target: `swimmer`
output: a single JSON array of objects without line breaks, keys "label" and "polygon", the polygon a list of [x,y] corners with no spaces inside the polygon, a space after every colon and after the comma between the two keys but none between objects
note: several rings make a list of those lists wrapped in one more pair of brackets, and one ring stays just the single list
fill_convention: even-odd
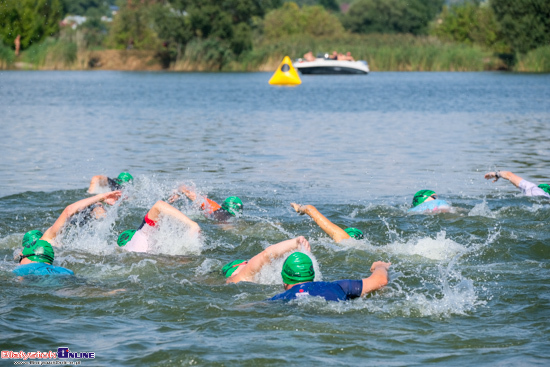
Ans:
[{"label": "swimmer", "polygon": [[302,236],[296,238],[284,241],[277,244],[271,245],[248,261],[246,260],[235,260],[225,265],[222,269],[222,274],[227,278],[225,283],[237,283],[243,281],[254,282],[255,276],[266,265],[270,263],[274,260],[281,257],[285,254],[300,249],[306,252],[310,252],[311,250],[309,242]]},{"label": "swimmer", "polygon": [[445,200],[438,199],[437,195],[434,191],[430,190],[419,190],[414,196],[412,202],[413,207],[407,211],[410,213],[412,212],[417,213],[424,213],[428,212],[435,213],[444,213],[450,211],[451,207]]},{"label": "swimmer", "polygon": [[181,193],[185,194],[191,201],[200,203],[200,208],[212,218],[221,221],[226,221],[232,217],[238,216],[242,215],[243,209],[243,204],[240,198],[236,196],[230,196],[220,205],[216,202],[206,197],[197,194],[186,186],[182,185],[177,190],[168,200],[169,203],[172,203],[179,199]]},{"label": "swimmer", "polygon": [[351,238],[358,239],[363,239],[364,235],[362,231],[356,228],[350,227],[343,229],[333,223],[323,215],[312,205],[301,205],[294,203],[289,204],[294,208],[295,211],[301,215],[306,214],[312,218],[320,228],[332,238],[335,242],[339,243],[343,240]]},{"label": "swimmer", "polygon": [[342,280],[330,282],[314,281],[315,273],[311,258],[305,254],[300,252],[295,252],[288,257],[284,262],[281,274],[283,279],[285,292],[276,295],[268,300],[281,300],[288,301],[306,296],[314,296],[321,297],[328,301],[343,301],[360,297],[383,287],[388,283],[388,270],[391,264],[386,262],[378,261],[373,263],[370,270],[373,273],[367,278],[356,280]]},{"label": "swimmer", "polygon": [[546,184],[539,184],[538,186],[509,171],[497,171],[495,172],[490,172],[485,174],[485,179],[494,179],[493,182],[496,182],[500,177],[509,181],[521,190],[523,195],[528,196],[543,196],[550,199],[550,185]]},{"label": "swimmer", "polygon": [[23,248],[19,258],[19,266],[12,271],[17,275],[21,276],[28,275],[49,275],[53,274],[70,275],[74,274],[71,270],[52,265],[55,257],[53,246],[57,246],[54,241],[71,217],[77,213],[101,201],[105,202],[112,205],[120,198],[120,191],[113,191],[81,200],[70,205],[65,208],[54,224],[43,233],[38,230],[33,230],[26,233],[23,238],[22,244]]},{"label": "swimmer", "polygon": [[149,239],[158,223],[161,216],[167,216],[177,220],[190,228],[191,233],[199,234],[200,228],[198,224],[190,219],[184,214],[164,201],[158,200],[146,214],[140,227],[136,230],[126,230],[119,235],[117,242],[118,246],[123,247],[126,251],[137,252],[150,252],[150,243]]},{"label": "swimmer", "polygon": [[92,177],[88,191],[88,193],[92,194],[108,188],[112,191],[117,190],[121,190],[125,184],[129,183],[133,181],[133,177],[130,173],[126,172],[121,172],[118,177],[113,179],[103,175],[97,175]]}]

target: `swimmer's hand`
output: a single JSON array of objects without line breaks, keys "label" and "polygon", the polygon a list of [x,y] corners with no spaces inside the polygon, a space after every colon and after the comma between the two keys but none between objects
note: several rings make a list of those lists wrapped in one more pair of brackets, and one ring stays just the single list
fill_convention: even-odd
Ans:
[{"label": "swimmer's hand", "polygon": [[387,271],[388,271],[390,266],[392,265],[390,264],[392,263],[388,262],[377,261],[372,264],[370,271],[373,272],[379,268],[383,269]]},{"label": "swimmer's hand", "polygon": [[173,195],[169,197],[167,201],[171,204],[178,200],[180,197],[179,193],[174,193]]},{"label": "swimmer's hand", "polygon": [[484,178],[487,179],[495,179],[491,182],[497,182],[500,177],[501,176],[497,175],[497,172],[489,172],[485,174]]},{"label": "swimmer's hand", "polygon": [[297,247],[301,247],[301,250],[307,252],[311,252],[311,248],[309,243],[305,237],[304,236],[300,236],[296,238],[296,241]]},{"label": "swimmer's hand", "polygon": [[293,207],[293,208],[298,214],[302,215],[306,214],[307,208],[307,206],[306,205],[302,205],[294,203],[289,204]]},{"label": "swimmer's hand", "polygon": [[119,190],[115,191],[114,191],[103,194],[101,200],[110,205],[114,205],[116,202],[121,196],[121,191]]}]

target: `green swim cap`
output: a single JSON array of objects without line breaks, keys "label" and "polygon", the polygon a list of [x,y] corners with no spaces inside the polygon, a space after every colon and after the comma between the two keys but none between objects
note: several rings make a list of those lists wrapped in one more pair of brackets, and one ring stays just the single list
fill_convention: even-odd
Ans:
[{"label": "green swim cap", "polygon": [[231,196],[226,199],[225,200],[221,207],[232,215],[235,216],[238,214],[242,214],[243,208],[243,204],[240,198],[239,198],[235,196]]},{"label": "green swim cap", "polygon": [[415,207],[421,204],[425,201],[431,196],[435,194],[435,192],[431,190],[420,190],[414,195],[412,203],[413,207]]},{"label": "green swim cap", "polygon": [[133,180],[133,176],[130,173],[126,172],[121,172],[118,176],[117,180],[116,178],[117,183],[121,184],[123,183],[127,183]]},{"label": "green swim cap", "polygon": [[241,260],[236,260],[229,263],[222,267],[222,274],[227,278],[231,276],[238,267],[240,265],[248,261],[246,260],[245,260],[239,259]]},{"label": "green swim cap", "polygon": [[121,247],[126,245],[133,237],[137,230],[131,229],[133,230],[127,230],[121,233],[118,238],[117,241],[118,246],[120,246]]},{"label": "green swim cap", "polygon": [[26,232],[24,236],[22,241],[22,245],[23,247],[27,247],[31,246],[43,236],[42,232],[38,230],[32,230],[27,232]]},{"label": "green swim cap", "polygon": [[364,235],[362,231],[356,228],[353,227],[349,227],[344,230],[351,238],[358,239],[363,239],[364,237]]},{"label": "green swim cap", "polygon": [[52,264],[54,260],[54,251],[50,243],[44,240],[37,240],[36,242],[28,246],[23,247],[22,256],[27,258],[32,261]]},{"label": "green swim cap", "polygon": [[312,260],[306,254],[299,252],[295,252],[288,256],[284,263],[281,274],[285,284],[294,284],[311,281],[315,278],[315,272],[313,266]]},{"label": "green swim cap", "polygon": [[550,194],[550,185],[548,184],[542,184],[538,185],[538,187],[545,191],[546,193]]}]

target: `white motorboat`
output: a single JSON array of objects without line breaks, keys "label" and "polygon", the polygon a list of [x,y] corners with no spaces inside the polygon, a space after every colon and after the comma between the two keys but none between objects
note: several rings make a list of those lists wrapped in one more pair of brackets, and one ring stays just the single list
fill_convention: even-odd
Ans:
[{"label": "white motorboat", "polygon": [[355,61],[342,61],[329,59],[328,54],[323,57],[318,57],[313,61],[307,61],[303,59],[298,59],[293,62],[293,67],[305,75],[310,74],[368,74],[370,70],[367,62],[363,60]]}]

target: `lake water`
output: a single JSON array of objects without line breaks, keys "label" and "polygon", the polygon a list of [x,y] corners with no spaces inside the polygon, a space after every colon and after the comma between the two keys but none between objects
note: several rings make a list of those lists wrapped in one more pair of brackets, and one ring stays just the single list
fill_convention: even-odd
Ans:
[{"label": "lake water", "polygon": [[[293,88],[268,86],[269,73],[0,72],[0,146],[3,160],[0,166],[0,331],[2,351],[53,351],[68,346],[72,352],[96,352],[95,361],[82,360],[82,365],[367,365],[548,365],[550,358],[550,201],[525,197],[508,181],[486,182],[484,172],[507,169],[537,184],[550,182],[550,75],[498,73],[373,73],[367,76],[303,76],[303,84]],[[282,291],[279,260],[262,271],[259,284],[226,285],[218,270],[229,260],[252,257],[271,244],[303,234],[309,240],[323,280],[367,277],[373,260],[392,261],[389,285],[366,298],[334,304],[312,298],[284,304],[263,301]],[[74,278],[16,279],[11,272],[18,264],[12,259],[26,230],[48,228],[67,205],[85,197],[90,178],[101,173],[115,178],[121,170],[131,172],[136,180],[126,191],[129,200],[109,208],[105,219],[67,228],[60,237],[55,264],[74,270]],[[183,182],[218,201],[235,194],[244,200],[244,217],[222,225],[207,218],[186,199],[174,205],[200,224],[203,233],[198,240],[170,222],[157,233],[156,254],[134,254],[121,251],[115,243],[120,231],[138,226],[147,210]],[[288,203],[313,204],[335,224],[363,229],[367,239],[336,244],[308,218],[296,214]],[[433,215],[407,215],[415,191],[431,188],[456,208],[452,213]]]}]

